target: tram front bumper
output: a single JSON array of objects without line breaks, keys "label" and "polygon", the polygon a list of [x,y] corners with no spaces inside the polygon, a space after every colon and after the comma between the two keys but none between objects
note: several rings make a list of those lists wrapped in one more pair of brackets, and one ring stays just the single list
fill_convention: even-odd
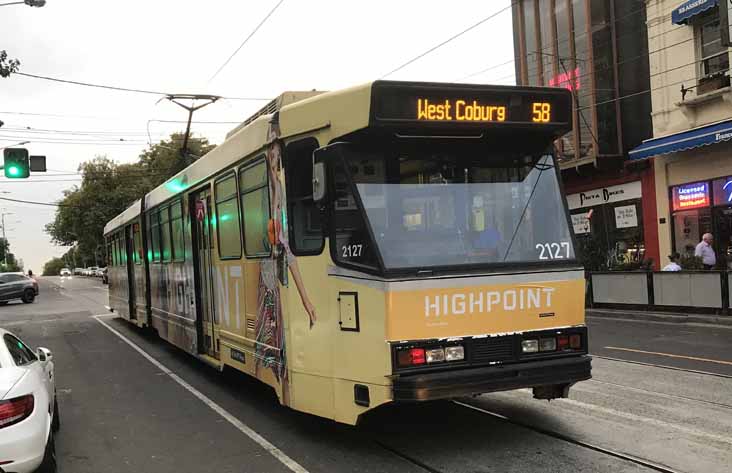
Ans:
[{"label": "tram front bumper", "polygon": [[423,401],[450,398],[484,393],[550,385],[568,385],[591,378],[591,357],[586,355],[571,357],[465,369],[460,370],[402,376],[393,381],[394,401]]}]

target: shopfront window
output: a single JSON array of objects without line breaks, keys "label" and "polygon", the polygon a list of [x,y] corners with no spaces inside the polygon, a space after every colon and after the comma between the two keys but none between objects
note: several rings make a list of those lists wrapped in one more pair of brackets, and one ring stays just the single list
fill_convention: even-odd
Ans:
[{"label": "shopfront window", "polygon": [[582,251],[583,264],[590,270],[611,269],[637,269],[645,260],[645,250],[643,226],[643,218],[640,181],[628,183],[572,194],[567,197],[574,231]]}]

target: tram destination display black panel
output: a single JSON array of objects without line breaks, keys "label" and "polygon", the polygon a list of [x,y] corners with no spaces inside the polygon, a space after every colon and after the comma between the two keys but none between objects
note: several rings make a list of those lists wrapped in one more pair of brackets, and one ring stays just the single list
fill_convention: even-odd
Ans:
[{"label": "tram destination display black panel", "polygon": [[449,84],[413,83],[378,81],[373,84],[371,115],[372,124],[404,123],[415,124],[448,124],[452,126],[488,127],[509,125],[543,128],[550,127],[554,128],[571,126],[571,116],[572,98],[570,91],[559,88],[543,88]]}]

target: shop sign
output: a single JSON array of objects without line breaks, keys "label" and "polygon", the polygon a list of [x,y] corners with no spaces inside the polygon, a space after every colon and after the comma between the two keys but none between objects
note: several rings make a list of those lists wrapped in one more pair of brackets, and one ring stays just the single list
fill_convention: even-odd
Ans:
[{"label": "shop sign", "polygon": [[636,209],[636,205],[629,205],[627,206],[623,206],[615,207],[614,211],[615,213],[616,228],[630,228],[638,226],[638,222]]},{"label": "shop sign", "polygon": [[732,205],[732,177],[726,177],[728,178],[717,179],[713,181],[714,205],[722,205],[727,206]]},{"label": "shop sign", "polygon": [[641,198],[642,194],[640,181],[636,181],[628,183],[621,184],[568,195],[567,200],[568,205],[571,210],[605,204],[619,202],[631,199]]},{"label": "shop sign", "polygon": [[709,182],[698,182],[672,187],[673,210],[683,210],[707,207],[710,205],[709,186]]},{"label": "shop sign", "polygon": [[589,234],[591,230],[590,221],[587,213],[583,213],[579,214],[572,214],[571,217],[573,227],[575,235],[585,234]]}]

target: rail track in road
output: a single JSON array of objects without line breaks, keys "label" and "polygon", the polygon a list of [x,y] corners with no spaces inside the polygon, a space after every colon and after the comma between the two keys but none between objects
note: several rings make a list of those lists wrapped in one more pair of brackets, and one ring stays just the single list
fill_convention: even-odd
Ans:
[{"label": "rail track in road", "polygon": [[723,378],[732,379],[732,375],[728,375],[720,373],[709,372],[707,371],[690,369],[677,367],[666,365],[643,362],[618,358],[602,356],[601,355],[591,354],[591,357],[605,360],[639,365],[672,370],[718,377]]},{"label": "rail track in road", "polygon": [[462,407],[474,410],[512,424],[568,443],[635,464],[653,471],[664,473],[680,473],[679,471],[663,465],[628,454],[579,440],[558,432],[536,426],[514,419],[505,416],[461,401],[451,401],[455,404]]}]

